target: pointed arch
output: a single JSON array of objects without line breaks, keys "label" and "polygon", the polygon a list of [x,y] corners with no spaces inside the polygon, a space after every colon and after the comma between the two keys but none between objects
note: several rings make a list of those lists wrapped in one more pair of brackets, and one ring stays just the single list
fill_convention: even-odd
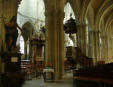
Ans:
[{"label": "pointed arch", "polygon": [[72,7],[70,3],[68,2],[67,2],[64,7],[65,16],[64,21],[64,22],[70,18],[70,14],[72,14],[72,16],[75,20],[75,15]]},{"label": "pointed arch", "polygon": [[105,24],[105,31],[106,33],[107,29],[110,25],[113,20],[113,12],[108,18]]},{"label": "pointed arch", "polygon": [[22,35],[24,39],[24,41],[27,41],[29,37],[31,37],[33,32],[35,31],[35,28],[31,22],[27,21],[22,27]]},{"label": "pointed arch", "polygon": [[103,4],[96,15],[95,25],[95,29],[99,29],[100,31],[100,22],[101,24],[100,20],[101,21],[103,17],[108,11],[113,9],[113,3],[112,5],[113,1],[112,0],[110,1],[106,3],[107,2],[103,3]]},{"label": "pointed arch", "polygon": [[81,19],[80,20],[81,24],[85,24],[86,20],[85,22],[87,15],[88,9],[91,3],[91,0],[84,0],[83,4],[82,4],[81,17],[80,16]]}]

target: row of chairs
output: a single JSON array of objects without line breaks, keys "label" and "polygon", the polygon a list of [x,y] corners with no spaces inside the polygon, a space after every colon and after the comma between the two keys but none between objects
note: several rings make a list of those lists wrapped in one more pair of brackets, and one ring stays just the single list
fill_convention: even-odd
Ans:
[{"label": "row of chairs", "polygon": [[45,66],[44,62],[42,61],[37,62],[36,64],[30,63],[26,66],[26,72],[25,70],[26,74],[26,79],[29,80],[35,77],[41,77],[43,70]]}]

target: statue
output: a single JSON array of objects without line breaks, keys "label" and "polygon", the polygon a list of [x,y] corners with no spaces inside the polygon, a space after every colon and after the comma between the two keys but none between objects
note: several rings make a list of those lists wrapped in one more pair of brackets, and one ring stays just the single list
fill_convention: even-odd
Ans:
[{"label": "statue", "polygon": [[6,47],[9,52],[13,50],[13,52],[16,47],[16,43],[18,35],[18,30],[17,29],[18,27],[21,31],[21,29],[16,22],[16,16],[13,16],[9,22],[10,23],[5,24],[6,34],[5,36],[6,40],[5,39],[6,43]]}]

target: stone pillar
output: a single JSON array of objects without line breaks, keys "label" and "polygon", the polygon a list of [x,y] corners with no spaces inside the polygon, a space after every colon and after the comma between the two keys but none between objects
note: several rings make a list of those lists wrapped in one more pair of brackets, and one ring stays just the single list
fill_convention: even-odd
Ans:
[{"label": "stone pillar", "polygon": [[[57,26],[59,26],[57,28],[59,31],[58,31],[59,44],[58,45],[59,46],[59,50],[58,51],[59,51],[59,66],[58,67],[59,67],[59,78],[62,78],[63,75],[64,74],[64,57],[65,57],[65,50],[64,50],[64,29],[63,28],[64,25],[63,26],[64,12],[63,11],[58,11],[57,14],[58,15],[57,21],[59,21],[59,22],[57,22]],[[60,14],[59,13],[60,13]],[[59,15],[58,14],[59,14]]]},{"label": "stone pillar", "polygon": [[105,47],[104,43],[105,45],[104,40],[104,36],[101,36],[101,60],[103,60],[105,56],[104,52],[105,48],[104,45]]},{"label": "stone pillar", "polygon": [[89,41],[90,39],[89,46],[89,51],[91,52],[88,52],[90,57],[92,58],[96,58],[95,57],[94,53],[95,55],[94,50],[94,38],[93,40],[94,36],[94,31],[91,30],[89,33]]},{"label": "stone pillar", "polygon": [[[3,41],[4,47],[5,48],[5,29],[4,25],[9,22],[9,21],[12,17],[13,16],[17,16],[17,10],[18,4],[18,0],[0,0],[0,5],[1,3],[0,7],[1,11],[0,12],[1,16],[0,14],[0,18],[2,18],[0,25],[2,35],[1,33],[1,36]],[[7,49],[3,49],[5,50]]]},{"label": "stone pillar", "polygon": [[95,31],[94,34],[95,39],[94,37],[95,43],[95,53],[96,63],[100,58],[100,40],[99,31]]},{"label": "stone pillar", "polygon": [[[4,52],[6,50],[5,47],[5,33],[4,24],[5,24],[9,21],[11,17],[15,15],[16,17],[17,11],[17,3],[18,5],[17,1],[18,2],[17,0],[0,0],[0,50],[1,50],[1,46],[3,46]],[[5,71],[3,70],[4,68],[3,69],[4,64],[1,62],[1,57],[0,59],[0,72],[1,72]],[[0,51],[0,52],[1,52],[2,51]]]},{"label": "stone pillar", "polygon": [[[3,14],[2,10],[3,12],[2,7],[2,0],[0,0],[0,52],[1,54],[1,49],[3,36],[2,32],[3,34],[3,28],[2,30],[3,26]],[[1,55],[0,58],[0,74],[2,71],[2,66]]]},{"label": "stone pillar", "polygon": [[[104,41],[105,43],[105,62],[107,62],[108,58],[108,37],[106,36]],[[112,46],[113,46],[113,45],[112,44]],[[112,52],[113,52],[113,51],[112,50]]]},{"label": "stone pillar", "polygon": [[4,22],[6,23],[10,21],[8,20],[10,20],[12,16],[17,16],[17,12],[18,4],[18,0],[3,0],[2,4],[3,2],[3,8]]},{"label": "stone pillar", "polygon": [[24,58],[27,58],[27,41],[25,41],[24,46]]},{"label": "stone pillar", "polygon": [[29,55],[30,53],[29,57],[31,60],[32,56],[32,45],[29,41]]},{"label": "stone pillar", "polygon": [[81,48],[82,53],[85,55],[86,55],[86,46],[87,48],[86,43],[86,26],[88,25],[84,24],[79,25],[77,26],[78,30],[77,28],[78,33],[77,31],[77,36],[78,42],[77,40],[78,44],[78,47]]},{"label": "stone pillar", "polygon": [[81,44],[82,40],[81,42],[81,36],[82,34],[81,33],[82,29],[80,25],[77,25],[77,45],[80,49],[81,48]]},{"label": "stone pillar", "polygon": [[110,62],[112,60],[113,56],[113,38],[112,37],[108,37],[108,57],[107,62]]},{"label": "stone pillar", "polygon": [[97,64],[98,59],[99,61],[100,55],[100,42],[99,35],[99,31],[92,31],[94,30],[90,31],[91,35],[91,39],[92,51],[92,56],[94,65]]},{"label": "stone pillar", "polygon": [[[5,45],[4,44],[5,40],[4,42],[5,38],[5,33],[4,24],[4,20],[3,7],[3,1],[5,0],[0,0],[0,48],[1,48],[1,46],[2,44],[4,48]],[[1,50],[1,49],[0,49],[0,50]]]},{"label": "stone pillar", "polygon": [[[55,0],[54,0],[50,2],[48,1],[50,0],[48,0],[47,7],[48,5],[47,9],[46,24],[47,31],[46,40],[46,49],[48,52],[46,54],[46,59],[47,63],[51,63],[55,69],[55,79],[61,79],[63,75],[64,67],[64,37],[63,22],[64,14],[63,10],[60,10],[63,8],[60,8],[60,3],[61,5],[60,1],[58,2]],[[57,6],[56,4],[57,2]]]},{"label": "stone pillar", "polygon": [[87,38],[86,34],[86,30],[87,26],[88,25],[84,24],[82,26],[82,51],[84,55],[86,55],[86,51],[87,47],[86,49],[87,46],[86,41],[87,43],[86,39],[87,41],[86,37]]},{"label": "stone pillar", "polygon": [[[103,61],[107,61],[108,55],[108,37],[104,35],[105,36],[101,36],[101,43],[102,41],[101,48],[101,60]],[[111,39],[110,44],[112,44],[111,40],[112,41]]]}]

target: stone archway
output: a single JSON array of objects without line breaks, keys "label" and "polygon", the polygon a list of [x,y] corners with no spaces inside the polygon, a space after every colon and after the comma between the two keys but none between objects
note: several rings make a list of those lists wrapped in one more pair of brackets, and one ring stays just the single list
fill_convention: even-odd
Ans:
[{"label": "stone archway", "polygon": [[22,34],[25,41],[29,40],[27,39],[30,38],[31,38],[35,30],[35,26],[33,26],[33,23],[32,25],[29,21],[25,23],[22,27]]},{"label": "stone archway", "polygon": [[[17,21],[20,27],[24,28],[23,31],[23,33],[26,32],[28,33],[23,34],[23,37],[25,41],[25,43],[28,39],[33,37],[34,38],[39,38],[40,33],[39,35],[40,29],[42,26],[45,26],[45,5],[44,0],[28,0],[30,1],[26,0],[28,1],[24,0],[21,0],[21,3],[19,5],[18,11],[17,13],[18,17]],[[33,26],[33,29],[31,29],[31,26]],[[32,34],[29,33],[32,32]]]},{"label": "stone archway", "polygon": [[[24,53],[25,53],[25,59],[28,59],[29,58],[29,51],[31,50],[29,49],[29,40],[30,40],[30,38],[32,38],[33,35],[33,33],[35,31],[35,28],[34,28],[33,24],[30,23],[29,21],[25,23],[24,25],[22,26],[22,31],[21,31],[21,34],[22,34],[25,43],[24,43]],[[22,46],[20,45],[20,46]],[[20,43],[21,44],[21,43]]]}]

